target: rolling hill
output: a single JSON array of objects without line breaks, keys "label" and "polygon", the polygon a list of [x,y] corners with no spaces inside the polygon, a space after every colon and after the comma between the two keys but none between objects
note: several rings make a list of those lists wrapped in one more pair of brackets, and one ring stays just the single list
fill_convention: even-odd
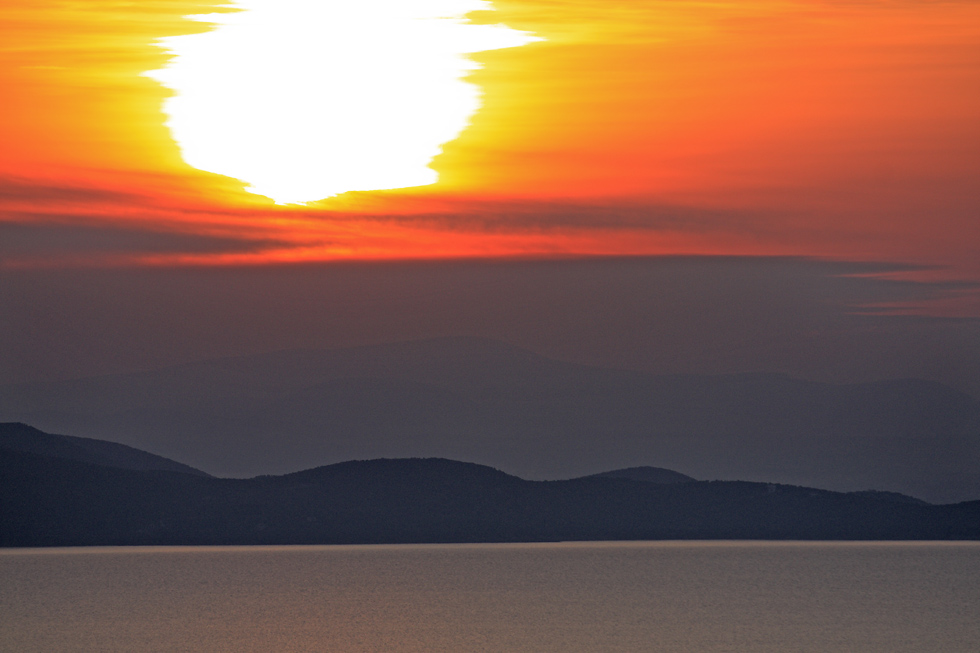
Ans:
[{"label": "rolling hill", "polygon": [[667,483],[599,476],[559,481],[528,481],[486,466],[437,458],[350,461],[289,474],[241,479],[222,479],[181,471],[124,468],[65,457],[55,457],[0,447],[0,547],[121,545],[316,544],[674,539],[980,539],[980,501],[948,505],[932,505],[884,493],[842,493],[777,484],[730,481],[694,481]]}]

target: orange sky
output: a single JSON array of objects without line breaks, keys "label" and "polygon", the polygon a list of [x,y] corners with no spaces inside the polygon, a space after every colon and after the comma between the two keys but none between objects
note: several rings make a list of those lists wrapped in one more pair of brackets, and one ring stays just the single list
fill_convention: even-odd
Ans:
[{"label": "orange sky", "polygon": [[[980,4],[966,1],[870,0],[866,2],[786,0],[722,0],[717,2],[556,0],[497,0],[495,13],[473,17],[540,34],[545,42],[475,56],[485,67],[471,78],[485,90],[485,105],[459,139],[447,145],[433,164],[442,177],[437,185],[404,191],[353,193],[304,208],[280,207],[241,190],[241,183],[187,167],[163,123],[164,88],[139,73],[160,67],[167,58],[152,40],[205,28],[180,17],[213,11],[218,3],[7,0],[0,11],[0,221],[55,232],[65,227],[201,238],[199,247],[46,247],[43,234],[0,262],[5,266],[215,263],[324,259],[665,253],[795,255],[939,266],[925,274],[980,282]],[[980,302],[965,298],[942,309],[962,313],[980,312]]]}]

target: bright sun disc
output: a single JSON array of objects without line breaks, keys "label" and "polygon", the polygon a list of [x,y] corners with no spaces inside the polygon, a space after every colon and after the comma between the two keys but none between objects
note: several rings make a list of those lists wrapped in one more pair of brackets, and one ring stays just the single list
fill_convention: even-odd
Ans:
[{"label": "bright sun disc", "polygon": [[464,19],[468,12],[491,9],[484,0],[240,0],[233,5],[243,11],[192,17],[217,25],[211,32],[165,39],[160,44],[175,56],[164,69],[147,73],[176,92],[165,104],[168,124],[186,162],[196,168],[246,181],[249,190],[283,204],[311,202],[346,192],[410,187],[434,183],[439,175],[428,166],[443,144],[456,138],[480,104],[480,89],[462,79],[477,66],[466,54],[521,45],[540,39],[502,25],[474,25]]}]

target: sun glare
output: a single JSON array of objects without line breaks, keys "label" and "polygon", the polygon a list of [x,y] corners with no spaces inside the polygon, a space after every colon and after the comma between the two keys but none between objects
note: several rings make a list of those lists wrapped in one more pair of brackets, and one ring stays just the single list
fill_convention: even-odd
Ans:
[{"label": "sun glare", "polygon": [[400,188],[433,184],[439,175],[428,166],[444,144],[458,136],[480,104],[480,89],[463,78],[479,65],[465,55],[477,52],[518,46],[540,39],[505,26],[472,24],[464,17],[470,12],[492,8],[482,0],[241,0],[231,5],[242,11],[191,17],[217,25],[211,32],[163,39],[160,44],[175,56],[164,69],[146,73],[175,91],[164,107],[172,134],[189,166],[243,180],[249,190],[283,204],[307,203],[346,192]]}]

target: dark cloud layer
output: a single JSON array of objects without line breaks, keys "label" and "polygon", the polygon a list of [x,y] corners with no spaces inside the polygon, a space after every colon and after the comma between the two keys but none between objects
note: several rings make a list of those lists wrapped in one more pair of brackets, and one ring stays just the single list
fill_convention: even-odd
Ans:
[{"label": "dark cloud layer", "polygon": [[250,239],[187,233],[161,231],[157,225],[145,226],[135,221],[125,224],[78,224],[76,216],[65,222],[0,222],[0,263],[56,263],[75,260],[79,257],[102,255],[139,256],[149,254],[214,254],[260,251],[287,246],[283,242],[270,239]]},{"label": "dark cloud layer", "polygon": [[[363,219],[440,228],[448,232],[523,233],[540,233],[573,232],[577,230],[599,231],[639,230],[650,231],[680,230],[697,233],[731,229],[733,223],[741,226],[756,221],[763,212],[708,208],[648,201],[565,202],[555,201],[497,201],[449,200],[440,212],[421,210],[394,215],[382,213],[359,216]],[[322,219],[325,215],[311,212],[308,217]],[[401,203],[410,205],[411,198],[403,198]],[[336,214],[325,214],[330,219],[336,219]]]},{"label": "dark cloud layer", "polygon": [[875,314],[870,305],[931,300],[959,291],[955,284],[910,282],[876,276],[908,266],[786,258],[664,257],[554,261],[490,261],[313,265],[241,268],[6,270],[0,276],[0,381],[12,382],[73,377],[150,368],[215,357],[303,347],[333,347],[465,334],[494,338],[561,359],[662,372],[700,372],[775,371],[818,380],[845,381],[914,377],[940,381],[980,395],[980,321]]},{"label": "dark cloud layer", "polygon": [[88,186],[77,186],[60,184],[44,183],[31,180],[0,176],[0,202],[14,202],[27,201],[34,204],[43,203],[69,202],[74,203],[91,203],[120,202],[131,203],[144,200],[137,195],[113,189],[104,189]]}]

